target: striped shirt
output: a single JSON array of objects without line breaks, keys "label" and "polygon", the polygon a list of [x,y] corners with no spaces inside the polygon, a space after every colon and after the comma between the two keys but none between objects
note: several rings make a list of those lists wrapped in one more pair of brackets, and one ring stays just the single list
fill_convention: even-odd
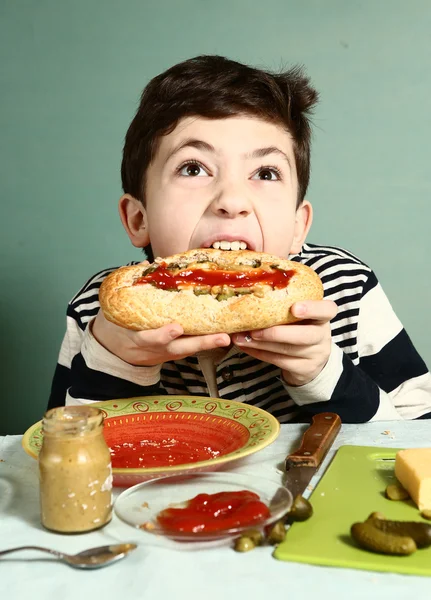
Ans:
[{"label": "striped shirt", "polygon": [[338,314],[331,320],[332,348],[328,363],[313,381],[298,387],[289,386],[282,378],[278,367],[251,357],[236,347],[205,352],[152,367],[133,366],[113,355],[101,346],[93,336],[89,326],[100,308],[98,296],[101,283],[113,269],[104,270],[90,279],[73,298],[67,309],[67,327],[52,385],[49,407],[131,397],[155,395],[192,395],[216,397],[248,403],[264,409],[277,417],[280,422],[308,420],[312,415],[326,411],[338,412],[343,422],[356,423],[379,420],[431,418],[431,376],[391,306],[373,271],[355,256],[340,248],[305,243],[300,253],[289,258],[314,268],[322,280],[325,296],[338,304]]}]

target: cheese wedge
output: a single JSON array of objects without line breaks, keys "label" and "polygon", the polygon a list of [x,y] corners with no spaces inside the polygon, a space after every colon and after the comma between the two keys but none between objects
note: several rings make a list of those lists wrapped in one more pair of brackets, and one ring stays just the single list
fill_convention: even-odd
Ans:
[{"label": "cheese wedge", "polygon": [[420,510],[431,509],[431,448],[413,448],[399,451],[396,455],[395,462],[395,475],[399,482],[409,493],[412,499],[417,505]]}]

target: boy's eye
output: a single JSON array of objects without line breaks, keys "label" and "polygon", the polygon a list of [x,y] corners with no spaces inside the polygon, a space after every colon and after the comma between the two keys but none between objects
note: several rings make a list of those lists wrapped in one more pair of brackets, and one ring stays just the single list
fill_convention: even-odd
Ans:
[{"label": "boy's eye", "polygon": [[189,177],[198,177],[207,176],[208,174],[201,164],[194,162],[188,162],[190,163],[185,163],[179,167],[178,172],[180,176]]},{"label": "boy's eye", "polygon": [[264,181],[276,181],[281,179],[281,174],[279,170],[274,167],[262,167],[253,175],[252,179],[258,179]]}]

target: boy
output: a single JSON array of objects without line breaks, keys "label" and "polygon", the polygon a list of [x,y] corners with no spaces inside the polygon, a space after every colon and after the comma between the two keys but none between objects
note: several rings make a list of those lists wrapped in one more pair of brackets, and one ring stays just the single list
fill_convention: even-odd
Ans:
[{"label": "boy", "polygon": [[183,336],[180,324],[173,323],[156,330],[136,332],[123,329],[107,321],[98,307],[98,288],[111,269],[102,272],[88,281],[68,306],[66,332],[52,386],[49,406],[155,394],[207,395],[245,402],[270,411],[282,422],[305,419],[324,410],[338,412],[343,422],[357,423],[375,420],[431,418],[431,376],[391,307],[371,268],[343,249],[304,243],[312,221],[312,207],[305,198],[310,172],[310,114],[318,95],[298,68],[276,75],[217,56],[202,56],[180,63],[153,79],[144,90],[139,107],[126,135],[122,163],[123,194],[118,205],[121,219],[134,247],[144,248],[150,261],[156,256],[167,256],[197,247],[247,248],[301,261],[316,270],[325,285],[325,300],[296,304],[291,311],[302,319],[299,323],[232,335]]}]

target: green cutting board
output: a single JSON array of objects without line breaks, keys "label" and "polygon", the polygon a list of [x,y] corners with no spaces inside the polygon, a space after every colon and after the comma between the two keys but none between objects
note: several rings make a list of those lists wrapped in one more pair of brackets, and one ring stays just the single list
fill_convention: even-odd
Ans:
[{"label": "green cutting board", "polygon": [[415,504],[411,501],[393,501],[386,499],[384,493],[387,485],[396,481],[394,473],[395,455],[398,449],[345,445],[338,450],[332,462],[310,497],[314,512],[313,516],[307,521],[293,524],[288,531],[285,540],[273,551],[276,559],[320,565],[431,576],[431,547],[419,550],[409,556],[393,556],[376,554],[359,548],[350,537],[350,527],[354,522],[363,521],[374,511],[382,512],[388,519],[423,521]]}]

